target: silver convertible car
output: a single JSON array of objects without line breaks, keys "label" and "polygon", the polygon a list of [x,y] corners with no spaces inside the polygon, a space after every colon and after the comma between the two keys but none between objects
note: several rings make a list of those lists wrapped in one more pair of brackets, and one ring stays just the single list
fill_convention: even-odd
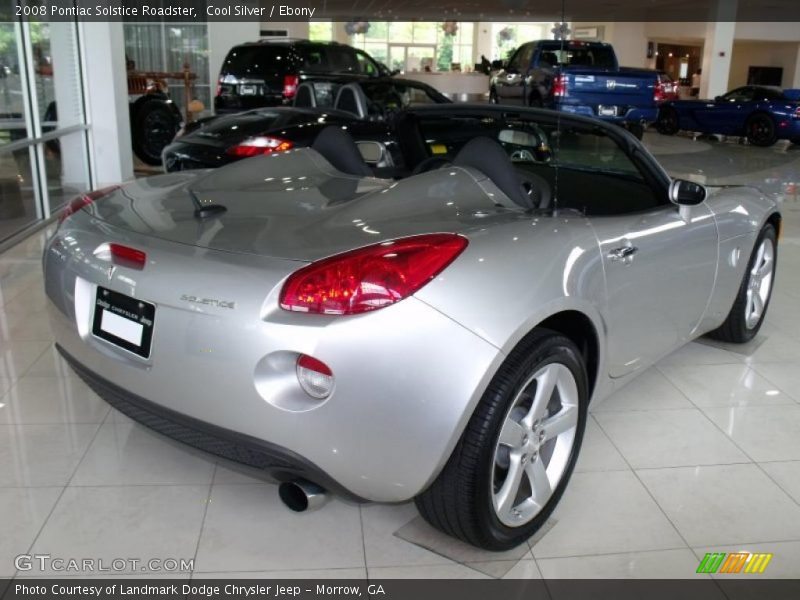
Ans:
[{"label": "silver convertible car", "polygon": [[177,172],[83,195],[69,205],[44,254],[45,286],[58,349],[79,375],[114,407],[157,431],[210,452],[263,470],[279,481],[282,500],[296,511],[318,505],[328,491],[356,500],[393,503],[414,499],[422,516],[440,530],[485,549],[504,550],[525,541],[548,517],[564,492],[578,456],[590,402],[600,401],[680,345],[706,333],[729,342],[749,341],[761,327],[773,287],[781,218],[776,206],[750,187],[705,187],[670,177],[630,133],[596,121],[543,110],[488,106],[427,106],[396,114],[386,135],[360,139],[341,127],[324,128],[310,147],[249,158],[215,170]]}]

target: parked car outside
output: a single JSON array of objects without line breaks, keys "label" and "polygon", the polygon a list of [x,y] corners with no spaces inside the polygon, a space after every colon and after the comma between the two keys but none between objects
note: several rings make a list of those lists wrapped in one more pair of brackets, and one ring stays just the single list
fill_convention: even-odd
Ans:
[{"label": "parked car outside", "polygon": [[220,70],[214,102],[214,109],[217,114],[235,112],[268,106],[276,106],[291,103],[301,82],[311,78],[318,80],[328,78],[332,79],[388,76],[387,69],[362,50],[341,43],[290,39],[266,40],[238,45],[232,48],[227,55]]},{"label": "parked car outside", "polygon": [[685,130],[703,133],[745,137],[752,145],[764,147],[771,146],[781,139],[788,139],[794,144],[800,144],[800,89],[783,89],[765,86],[742,86],[712,100],[692,99],[666,102],[660,109],[657,128],[660,133],[670,135]]}]

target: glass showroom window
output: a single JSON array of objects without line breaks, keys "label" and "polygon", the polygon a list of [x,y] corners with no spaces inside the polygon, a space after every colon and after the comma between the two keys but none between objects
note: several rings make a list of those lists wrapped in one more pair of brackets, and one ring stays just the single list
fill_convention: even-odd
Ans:
[{"label": "glass showroom window", "polygon": [[[194,84],[194,97],[189,100],[197,99],[203,103],[205,110],[200,116],[210,114],[212,104],[209,67],[208,28],[206,23],[171,23],[157,22],[147,23],[124,23],[125,46],[129,69],[147,72],[183,72],[184,64],[188,63],[190,69],[197,77]],[[170,96],[182,113],[185,106],[185,89],[182,80],[171,79],[167,81]]]},{"label": "glass showroom window", "polygon": [[79,32],[76,22],[16,22],[0,22],[0,242],[47,218],[72,197],[89,189],[91,180],[87,145]]},{"label": "glass showroom window", "polygon": [[351,36],[350,41],[351,45],[364,50],[391,69],[399,70],[406,73],[427,70],[450,70],[453,63],[458,63],[462,69],[473,64],[474,23],[457,23],[457,34],[450,36],[445,33],[440,22],[370,22],[367,32]]},{"label": "glass showroom window", "polygon": [[494,22],[492,26],[492,56],[487,58],[491,60],[507,60],[512,52],[518,47],[524,43],[541,39],[552,39],[554,34],[550,31],[554,27],[554,23],[547,22],[529,23],[502,23]]}]

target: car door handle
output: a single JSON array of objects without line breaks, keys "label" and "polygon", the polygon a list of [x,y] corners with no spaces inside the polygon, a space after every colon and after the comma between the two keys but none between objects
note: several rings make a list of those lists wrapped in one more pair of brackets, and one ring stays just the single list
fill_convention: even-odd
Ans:
[{"label": "car door handle", "polygon": [[625,246],[611,250],[608,254],[608,258],[613,261],[618,261],[622,262],[627,263],[631,262],[638,248],[634,246]]}]

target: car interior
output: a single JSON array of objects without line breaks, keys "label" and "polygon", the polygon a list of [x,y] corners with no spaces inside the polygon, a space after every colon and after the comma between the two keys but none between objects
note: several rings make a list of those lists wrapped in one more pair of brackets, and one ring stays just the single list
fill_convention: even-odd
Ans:
[{"label": "car interior", "polygon": [[326,128],[318,137],[313,147],[341,171],[353,175],[370,175],[398,180],[441,168],[458,166],[476,169],[487,177],[516,205],[527,210],[569,209],[591,216],[616,215],[652,209],[669,202],[666,197],[619,144],[598,127],[538,123],[533,120],[518,118],[495,118],[486,116],[420,115],[412,111],[404,111],[395,116],[392,140],[360,140],[338,127]]}]

